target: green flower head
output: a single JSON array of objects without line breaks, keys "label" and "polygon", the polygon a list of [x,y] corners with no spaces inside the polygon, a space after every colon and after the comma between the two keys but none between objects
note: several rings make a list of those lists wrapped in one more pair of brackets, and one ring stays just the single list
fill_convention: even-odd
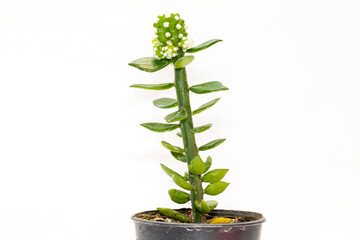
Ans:
[{"label": "green flower head", "polygon": [[170,16],[162,15],[158,17],[158,21],[153,24],[156,30],[156,36],[153,40],[154,47],[153,48],[155,57],[161,59],[165,58],[170,59],[175,57],[178,55],[178,51],[181,49],[184,51],[191,47],[192,43],[188,38],[188,34],[186,30],[187,28],[183,19],[181,19],[179,14],[171,14]]}]

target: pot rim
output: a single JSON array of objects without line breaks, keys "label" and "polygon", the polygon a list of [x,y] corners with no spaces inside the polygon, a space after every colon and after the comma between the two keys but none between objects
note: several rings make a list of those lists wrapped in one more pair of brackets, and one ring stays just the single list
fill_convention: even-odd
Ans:
[{"label": "pot rim", "polygon": [[[253,221],[249,221],[236,223],[211,224],[201,223],[185,223],[163,222],[153,221],[137,218],[136,215],[150,213],[155,213],[153,212],[159,213],[159,211],[157,210],[152,210],[140,212],[135,214],[131,216],[131,219],[135,222],[141,223],[142,224],[159,225],[173,227],[200,228],[198,227],[205,228],[221,228],[228,227],[226,228],[233,227],[242,227],[255,225],[259,225],[265,222],[266,220],[262,214],[256,212],[225,209],[216,209],[211,211],[211,213],[235,213],[239,215],[247,215],[256,216],[257,219]],[[182,209],[174,209],[178,211],[185,210],[188,210],[184,208],[180,208]]]}]

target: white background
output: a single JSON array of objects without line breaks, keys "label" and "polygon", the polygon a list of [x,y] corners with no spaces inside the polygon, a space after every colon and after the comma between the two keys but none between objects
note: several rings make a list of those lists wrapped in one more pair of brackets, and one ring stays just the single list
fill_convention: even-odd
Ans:
[{"label": "white background", "polygon": [[194,108],[216,97],[223,97],[215,106],[194,118],[196,125],[213,123],[213,128],[197,136],[199,146],[213,139],[226,137],[227,141],[220,146],[203,154],[204,159],[209,153],[213,157],[214,167],[231,168],[225,179],[231,183],[226,192],[214,198],[219,201],[219,208],[257,211],[264,214],[268,221],[263,226],[263,240],[338,239],[359,239],[360,190],[360,2],[355,0],[309,0],[295,1],[273,0],[172,1],[68,0],[0,0],[0,240],[66,240],[135,239],[133,224],[130,217],[133,213],[158,207],[182,207],[170,201],[166,191],[175,186],[158,165],[162,162],[181,172],[186,169],[183,164],[174,160],[160,144],[161,139],[180,146],[181,142],[173,133],[159,134],[151,132],[139,126],[141,122],[163,121],[162,117],[174,110],[159,110],[150,103],[156,98],[175,95],[173,90],[158,92],[128,88],[133,83],[157,83],[173,81],[173,73],[170,67],[152,75],[127,66],[128,62],[152,54],[153,22],[160,13],[179,12],[187,22],[190,33],[196,44],[218,37],[225,41],[196,54],[194,62],[187,68],[190,85],[208,81],[221,81],[231,91],[191,96]]}]

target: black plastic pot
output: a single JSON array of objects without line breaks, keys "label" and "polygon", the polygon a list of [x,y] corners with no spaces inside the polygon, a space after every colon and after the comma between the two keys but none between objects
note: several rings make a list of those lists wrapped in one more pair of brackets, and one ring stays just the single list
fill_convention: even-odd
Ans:
[{"label": "black plastic pot", "polygon": [[[136,240],[260,240],[261,226],[265,219],[261,214],[253,212],[226,210],[213,210],[211,213],[212,216],[230,217],[242,217],[242,219],[252,220],[238,223],[220,224],[206,224],[184,223],[173,223],[150,221],[137,218],[140,214],[153,214],[160,213],[157,211],[147,211],[136,214],[131,217],[135,224],[136,234]],[[186,209],[177,209],[177,211],[186,211]]]}]

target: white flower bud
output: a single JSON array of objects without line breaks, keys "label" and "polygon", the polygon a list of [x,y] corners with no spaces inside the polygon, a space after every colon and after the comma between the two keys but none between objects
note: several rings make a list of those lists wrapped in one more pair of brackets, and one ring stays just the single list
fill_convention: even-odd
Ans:
[{"label": "white flower bud", "polygon": [[169,32],[166,32],[165,35],[168,39],[171,35]]},{"label": "white flower bud", "polygon": [[163,26],[165,27],[169,27],[169,22],[164,22]]}]

